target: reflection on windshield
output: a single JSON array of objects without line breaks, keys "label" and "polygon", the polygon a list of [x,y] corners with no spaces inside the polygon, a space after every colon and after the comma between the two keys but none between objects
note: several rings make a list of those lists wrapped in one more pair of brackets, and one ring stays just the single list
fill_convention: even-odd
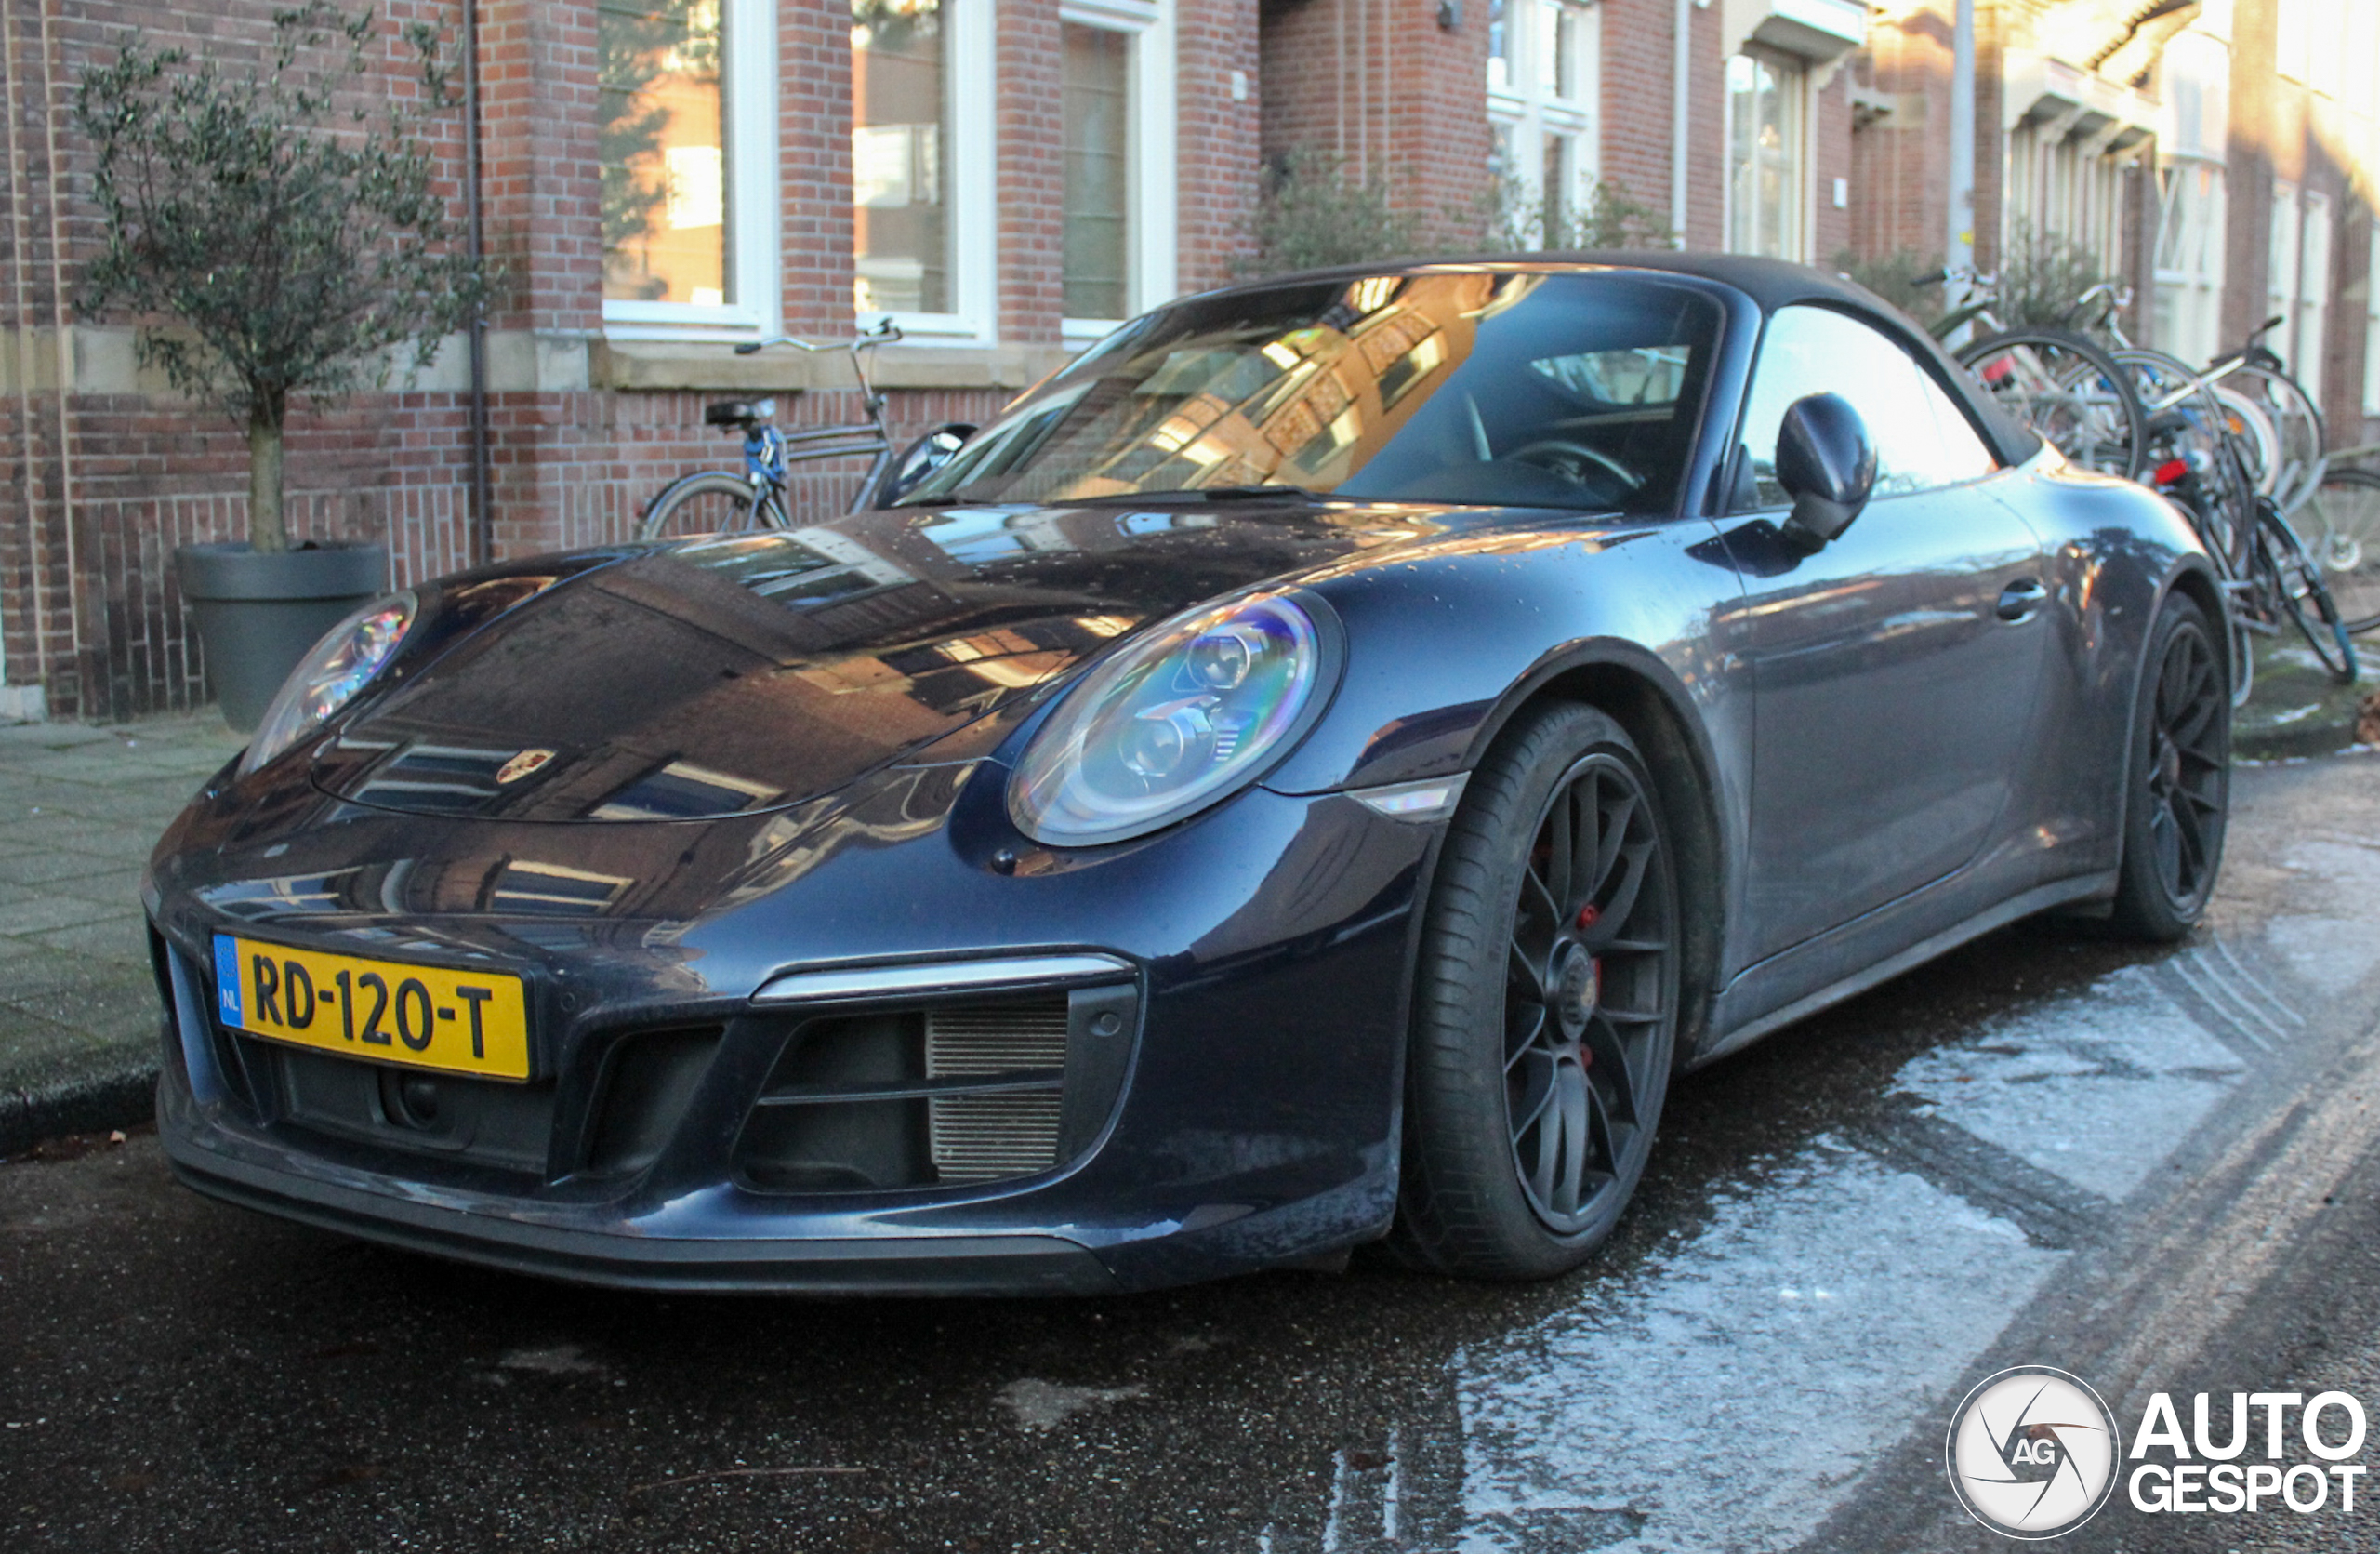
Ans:
[{"label": "reflection on windshield", "polygon": [[1129,327],[977,436],[906,501],[1044,502],[1231,487],[1288,485],[1348,497],[1646,511],[1669,508],[1690,438],[1719,314],[1714,303],[1685,286],[1639,273],[1454,272],[1291,285],[1183,302]]}]

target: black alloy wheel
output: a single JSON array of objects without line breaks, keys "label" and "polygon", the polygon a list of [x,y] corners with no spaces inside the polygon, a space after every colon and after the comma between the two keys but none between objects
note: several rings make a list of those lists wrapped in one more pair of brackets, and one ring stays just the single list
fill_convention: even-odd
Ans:
[{"label": "black alloy wheel", "polygon": [[2218,874],[2227,819],[2230,742],[2230,697],[2222,662],[2203,612],[2194,602],[2178,593],[2168,596],[2158,617],[2141,682],[2125,821],[2125,841],[2113,920],[2120,932],[2150,940],[2172,940],[2185,935],[2203,912]]},{"label": "black alloy wheel", "polygon": [[1408,1090],[1405,1189],[1395,1246],[1410,1262],[1481,1278],[1544,1277],[1578,1265],[1609,1232],[1641,1176],[1668,1087],[1680,998],[1681,955],[1677,878],[1658,795],[1628,734],[1602,712],[1556,703],[1511,729],[1473,777],[1450,831],[1428,911]]}]

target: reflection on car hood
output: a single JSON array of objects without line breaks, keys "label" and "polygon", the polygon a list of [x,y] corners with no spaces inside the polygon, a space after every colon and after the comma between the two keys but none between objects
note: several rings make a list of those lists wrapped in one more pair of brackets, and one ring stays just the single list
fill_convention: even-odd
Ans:
[{"label": "reflection on car hood", "polygon": [[314,781],[333,793],[372,806],[445,816],[556,821],[701,819],[795,804],[901,759],[1061,675],[1120,633],[1222,592],[1490,516],[1433,508],[1289,498],[1228,503],[1172,502],[1149,506],[974,507],[874,512],[808,529],[691,540],[652,549],[570,578],[467,636],[354,719],[317,754]]}]

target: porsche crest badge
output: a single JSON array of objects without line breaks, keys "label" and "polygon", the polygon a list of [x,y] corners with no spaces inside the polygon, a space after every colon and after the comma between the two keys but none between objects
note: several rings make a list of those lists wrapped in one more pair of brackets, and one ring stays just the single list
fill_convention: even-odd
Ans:
[{"label": "porsche crest badge", "polygon": [[532,748],[519,751],[505,763],[495,775],[497,785],[509,785],[526,777],[544,768],[554,759],[556,752],[550,749]]}]

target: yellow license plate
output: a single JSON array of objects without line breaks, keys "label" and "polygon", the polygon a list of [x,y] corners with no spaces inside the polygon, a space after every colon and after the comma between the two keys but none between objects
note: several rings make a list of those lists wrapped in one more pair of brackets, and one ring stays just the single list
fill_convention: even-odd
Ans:
[{"label": "yellow license plate", "polygon": [[224,1023],[250,1034],[377,1061],[505,1079],[526,1080],[530,1072],[525,998],[521,978],[508,974],[454,970],[306,950],[219,934],[214,936],[218,1016]]}]

